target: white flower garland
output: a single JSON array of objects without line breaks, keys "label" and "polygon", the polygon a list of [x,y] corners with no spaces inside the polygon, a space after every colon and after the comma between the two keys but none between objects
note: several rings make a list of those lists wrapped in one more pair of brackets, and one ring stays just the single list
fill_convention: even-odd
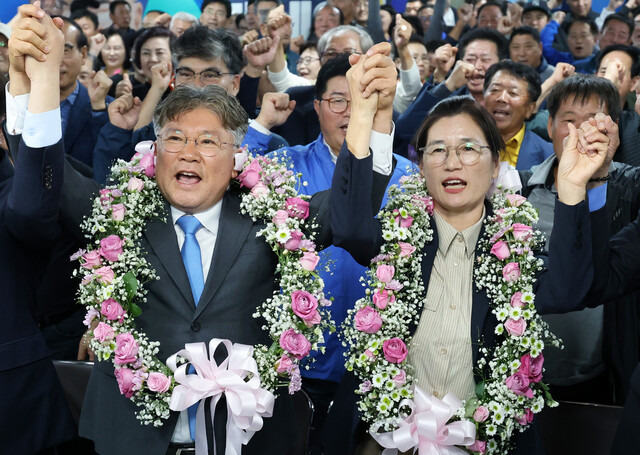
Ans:
[{"label": "white flower garland", "polygon": [[[147,291],[143,284],[158,278],[141,251],[139,241],[146,223],[152,219],[161,217],[165,202],[155,182],[155,158],[151,141],[136,146],[137,152],[129,163],[120,160],[112,167],[111,176],[116,183],[100,191],[93,204],[92,214],[83,222],[82,227],[91,243],[70,258],[81,263],[73,274],[82,278],[78,302],[87,308],[85,323],[90,329],[90,346],[99,361],[112,360],[121,393],[138,405],[137,418],[143,423],[160,427],[170,414],[169,402],[176,383],[171,370],[158,358],[159,342],[149,340],[144,333],[136,329],[135,318],[143,312]],[[312,236],[308,237],[304,230],[316,227],[308,221],[308,196],[297,196],[297,176],[288,169],[283,159],[254,158],[242,153],[236,155],[236,168],[243,171],[238,177],[239,184],[252,190],[242,195],[241,210],[255,221],[266,220],[265,228],[259,232],[279,257],[277,272],[280,276],[280,289],[257,310],[253,317],[263,317],[273,344],[269,347],[261,345],[255,346],[254,357],[258,365],[262,387],[270,391],[281,385],[288,384],[290,394],[300,389],[299,362],[323,342],[323,330],[334,330],[325,308],[329,303],[323,294],[324,283],[314,271],[319,259]]]},{"label": "white flower garland", "polygon": [[[536,275],[542,268],[542,262],[532,253],[541,243],[540,234],[529,227],[538,220],[537,212],[523,196],[498,192],[491,200],[496,213],[485,220],[485,234],[476,247],[482,254],[476,258],[475,282],[478,289],[484,289],[491,303],[491,310],[499,322],[495,330],[500,342],[493,348],[482,347],[476,370],[482,376],[487,367],[490,374],[476,387],[476,396],[466,401],[452,420],[469,420],[476,425],[476,442],[464,449],[471,453],[505,454],[511,446],[510,440],[514,431],[524,431],[538,412],[546,405],[556,406],[545,384],[541,382],[545,340],[555,345],[559,343],[536,312],[533,289]],[[373,259],[369,272],[367,295],[357,302],[344,324],[345,343],[348,347],[346,367],[360,378],[359,405],[363,420],[375,428],[393,432],[410,412],[406,407],[407,399],[414,399],[415,379],[407,359],[411,325],[419,322],[425,294],[421,276],[422,248],[433,238],[430,223],[433,205],[422,177],[414,175],[402,178],[400,187],[390,187],[388,204],[378,214],[385,242],[379,255]]]}]

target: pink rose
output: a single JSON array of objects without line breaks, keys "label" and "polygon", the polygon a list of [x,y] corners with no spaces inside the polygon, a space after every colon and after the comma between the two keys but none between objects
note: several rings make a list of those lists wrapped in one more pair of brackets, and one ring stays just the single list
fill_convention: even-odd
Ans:
[{"label": "pink rose", "polygon": [[513,391],[516,395],[521,396],[525,396],[528,398],[533,398],[533,391],[529,388],[530,382],[528,376],[520,372],[517,372],[507,378],[505,382],[508,388]]},{"label": "pink rose", "polygon": [[507,194],[506,197],[512,207],[518,207],[524,203],[527,199],[524,197],[520,195],[514,194]]},{"label": "pink rose", "polygon": [[401,369],[399,374],[398,374],[392,378],[392,380],[396,386],[396,387],[400,387],[406,383],[406,371]]},{"label": "pink rose", "polygon": [[243,167],[245,163],[248,159],[248,155],[246,151],[243,150],[243,151],[235,153],[234,156],[234,170],[238,171],[239,172],[243,170]]},{"label": "pink rose", "polygon": [[376,271],[376,275],[379,280],[384,283],[389,283],[392,279],[395,273],[395,269],[394,266],[388,265],[378,265]]},{"label": "pink rose", "polygon": [[510,262],[503,268],[503,277],[506,281],[510,282],[514,282],[518,280],[521,274],[519,265],[518,263]]},{"label": "pink rose", "polygon": [[92,250],[82,255],[84,262],[81,266],[87,269],[92,269],[100,267],[102,263],[102,259],[98,250]]},{"label": "pink rose", "polygon": [[103,322],[99,322],[95,329],[93,331],[94,338],[98,340],[102,343],[106,340],[110,340],[114,338],[115,334],[112,328],[107,324]]},{"label": "pink rose", "polygon": [[242,187],[243,186],[251,189],[259,182],[261,173],[263,172],[263,170],[259,160],[253,160],[242,172],[237,178],[240,182]]},{"label": "pink rose", "polygon": [[131,398],[135,390],[135,383],[134,385],[135,373],[131,369],[127,368],[116,368],[114,372],[121,394],[125,395],[127,398]]},{"label": "pink rose", "polygon": [[143,167],[144,173],[147,177],[153,177],[155,174],[155,155],[152,153],[147,153],[142,156],[139,162],[139,166]]},{"label": "pink rose", "polygon": [[508,245],[505,241],[500,240],[493,245],[490,252],[496,256],[500,260],[504,260],[510,256],[510,250]]},{"label": "pink rose", "polygon": [[154,392],[163,393],[169,390],[171,384],[171,380],[164,374],[160,372],[153,372],[149,374],[147,380],[147,384],[150,391]]},{"label": "pink rose", "polygon": [[408,215],[406,217],[402,217],[399,210],[395,208],[394,212],[396,215],[395,219],[395,223],[399,225],[399,227],[404,228],[409,227],[412,225],[413,221],[413,217],[412,217]]},{"label": "pink rose", "polygon": [[123,247],[123,241],[116,235],[111,235],[100,240],[100,254],[106,259],[113,262],[118,260],[121,253],[122,255]]},{"label": "pink rose", "polygon": [[533,231],[532,227],[524,224],[519,223],[515,223],[512,225],[514,238],[519,241],[524,241],[530,239]]},{"label": "pink rose", "polygon": [[144,182],[140,179],[136,177],[131,177],[133,178],[130,178],[127,185],[127,189],[131,192],[136,191],[142,191],[144,188]]},{"label": "pink rose", "polygon": [[407,243],[403,242],[398,242],[398,246],[400,247],[400,254],[398,254],[402,257],[408,257],[415,252],[416,248],[413,246]]},{"label": "pink rose", "polygon": [[279,226],[281,225],[285,225],[287,220],[289,217],[287,212],[283,210],[278,210],[272,219],[272,221],[275,225]]},{"label": "pink rose", "polygon": [[116,335],[116,348],[114,351],[114,360],[116,365],[121,365],[136,362],[139,347],[133,336],[129,333]]},{"label": "pink rose", "polygon": [[375,355],[370,349],[366,349],[364,353],[365,354],[367,358],[372,359],[376,358],[375,357]]},{"label": "pink rose", "polygon": [[534,415],[531,409],[526,409],[523,415],[519,416],[516,417],[517,422],[522,425],[526,425],[531,423],[533,421]]},{"label": "pink rose", "polygon": [[434,205],[433,200],[431,197],[421,197],[413,194],[412,199],[422,205],[429,215],[433,214]]},{"label": "pink rose", "polygon": [[477,422],[484,422],[489,416],[489,412],[487,408],[483,406],[479,406],[474,412],[473,415],[473,419]]},{"label": "pink rose", "polygon": [[301,198],[295,197],[291,197],[286,199],[286,208],[290,216],[301,219],[306,219],[309,215],[309,203]]},{"label": "pink rose", "polygon": [[365,307],[357,311],[354,317],[355,327],[359,331],[371,334],[378,332],[381,327],[382,323],[382,319],[380,315],[376,310],[369,306],[365,306]]},{"label": "pink rose", "polygon": [[311,344],[303,334],[296,333],[294,329],[288,329],[281,334],[279,341],[281,348],[289,353],[299,360],[307,356],[311,348]]},{"label": "pink rose", "polygon": [[250,191],[253,196],[257,198],[264,196],[269,194],[269,188],[261,182],[258,182]]},{"label": "pink rose", "polygon": [[291,303],[293,312],[302,319],[308,327],[318,324],[321,320],[320,314],[317,310],[318,305],[318,301],[313,295],[306,291],[299,290],[293,292],[291,296]]},{"label": "pink rose", "polygon": [[374,304],[380,309],[382,310],[386,309],[387,305],[391,303],[395,302],[395,295],[391,294],[385,289],[384,290],[376,289],[374,292],[372,299]]},{"label": "pink rose", "polygon": [[111,190],[109,189],[100,189],[99,192],[99,196],[100,202],[103,207],[107,207],[113,200],[113,198],[111,195]]},{"label": "pink rose", "polygon": [[526,321],[522,318],[516,319],[509,318],[505,323],[504,326],[507,331],[510,335],[518,337],[523,335],[526,329],[527,325]]},{"label": "pink rose", "polygon": [[117,301],[112,298],[110,298],[102,302],[101,307],[101,313],[109,320],[118,320],[122,321],[125,312],[121,305]]},{"label": "pink rose", "polygon": [[114,280],[115,275],[112,269],[108,266],[104,266],[97,269],[93,272],[96,277],[101,283],[106,284],[110,283]]},{"label": "pink rose", "polygon": [[304,252],[302,257],[299,260],[301,267],[305,270],[310,271],[314,271],[320,259],[316,252]]},{"label": "pink rose", "polygon": [[395,337],[388,340],[383,341],[383,350],[384,356],[386,360],[392,363],[402,363],[406,359],[408,352],[407,348],[405,344],[401,339]]},{"label": "pink rose", "polygon": [[512,307],[523,307],[525,304],[522,299],[522,294],[521,292],[517,292],[512,295],[511,302],[510,302]]},{"label": "pink rose", "polygon": [[520,358],[521,363],[520,367],[518,371],[528,376],[531,381],[535,383],[542,381],[542,377],[544,358],[542,354],[539,354],[537,357],[533,358],[529,354],[525,354]]},{"label": "pink rose", "polygon": [[467,449],[477,453],[484,454],[486,451],[486,443],[485,441],[475,440],[475,442],[471,445],[467,447]]},{"label": "pink rose", "polygon": [[282,355],[282,357],[277,361],[275,366],[276,368],[276,372],[280,374],[286,373],[287,372],[291,370],[293,366],[293,362],[290,357],[286,355]]},{"label": "pink rose", "polygon": [[303,234],[302,232],[298,231],[293,231],[290,233],[290,237],[285,243],[284,248],[290,251],[295,251],[299,249],[301,245],[301,241]]},{"label": "pink rose", "polygon": [[115,204],[111,206],[112,212],[112,219],[116,221],[122,221],[126,212],[126,207],[122,204]]}]

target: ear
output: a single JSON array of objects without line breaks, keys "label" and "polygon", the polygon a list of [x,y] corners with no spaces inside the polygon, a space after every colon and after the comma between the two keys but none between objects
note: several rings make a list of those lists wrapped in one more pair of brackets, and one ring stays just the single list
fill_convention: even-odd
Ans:
[{"label": "ear", "polygon": [[525,112],[526,114],[525,120],[528,120],[535,111],[537,103],[535,101],[531,101],[527,107]]},{"label": "ear", "polygon": [[494,161],[494,169],[492,175],[492,179],[494,180],[498,178],[499,174],[500,167],[500,163],[499,159]]},{"label": "ear", "polygon": [[80,51],[82,55],[82,65],[84,65],[85,64],[88,53],[88,51],[87,46],[83,46],[83,47]]},{"label": "ear", "polygon": [[549,116],[548,120],[547,129],[547,133],[550,139],[551,137],[552,141],[553,143],[552,129],[553,131],[553,119]]},{"label": "ear", "polygon": [[314,108],[318,117],[320,114],[320,100],[315,99],[314,102]]},{"label": "ear", "polygon": [[241,78],[239,74],[234,74],[232,80],[232,95],[235,96],[238,94],[240,86],[240,82]]}]

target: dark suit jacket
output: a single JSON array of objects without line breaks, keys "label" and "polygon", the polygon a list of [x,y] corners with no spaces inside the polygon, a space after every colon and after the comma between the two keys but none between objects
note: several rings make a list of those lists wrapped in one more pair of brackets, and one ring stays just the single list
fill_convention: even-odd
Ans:
[{"label": "dark suit jacket", "polygon": [[[152,339],[161,342],[158,358],[163,360],[184,347],[184,343],[207,342],[213,337],[222,338],[245,344],[270,343],[269,337],[261,327],[263,322],[252,317],[259,305],[272,295],[275,288],[274,275],[277,259],[263,239],[255,236],[264,225],[253,221],[239,211],[240,195],[232,188],[224,196],[217,240],[212,263],[199,304],[195,306],[168,207],[165,214],[167,221],[156,220],[148,223],[141,241],[141,248],[160,279],[148,284],[147,302],[142,307],[143,313],[137,320],[138,327]],[[141,425],[134,417],[135,407],[130,400],[120,395],[110,362],[99,362],[94,368],[85,399],[80,425],[80,436],[94,440],[96,451],[102,455],[138,453],[163,454],[167,450],[177,417],[177,412],[160,428]],[[297,435],[290,434],[294,417],[289,395],[285,392],[276,401],[274,417],[266,419],[264,429],[257,433],[243,452],[280,455],[291,453]],[[66,165],[61,210],[65,223],[80,236],[78,226],[83,216],[90,213],[91,195],[95,195],[99,187],[97,183],[81,176]],[[311,213],[318,216],[319,224],[329,226],[328,194],[320,193],[311,201]],[[320,231],[316,241],[319,246],[331,244],[329,229]]]},{"label": "dark suit jacket", "polygon": [[58,204],[62,179],[63,144],[60,142],[50,147],[34,149],[25,148],[16,161],[15,171],[4,152],[0,152],[0,278],[2,317],[0,321],[0,386],[3,396],[0,400],[0,428],[2,452],[28,454],[35,453],[73,437],[74,427],[49,351],[31,312],[36,300],[36,290],[48,258],[49,249],[58,232]]},{"label": "dark suit jacket", "polygon": [[[590,262],[591,249],[588,240],[591,235],[587,206],[585,202],[572,207],[557,202],[556,218],[546,270],[541,273],[536,283],[536,305],[539,313],[562,313],[580,307],[592,278],[593,271]],[[363,197],[371,191],[371,172],[363,161],[341,154],[336,165],[331,196],[331,219],[335,245],[347,249],[358,262],[365,265],[378,253],[383,242],[380,222],[374,218],[370,205],[362,203]],[[336,398],[332,412],[339,423],[330,427],[333,432],[331,437],[325,438],[326,442],[336,445],[327,452],[332,454],[349,453],[354,447],[353,434],[357,432],[354,426],[358,420],[353,391],[358,387],[352,375],[342,387],[350,392],[339,392],[340,400]],[[490,303],[485,293],[474,288],[470,334],[473,341],[473,362],[477,361],[479,342],[482,337],[485,346],[493,346],[496,342],[495,327],[497,322],[490,312]],[[422,278],[427,289],[438,244],[437,230],[434,223],[434,239],[423,249]],[[518,454],[542,454],[541,442],[528,431],[518,435]],[[491,214],[491,207],[487,205],[487,211]]]},{"label": "dark suit jacket", "polygon": [[79,84],[79,93],[70,111],[66,130],[64,134],[65,152],[70,155],[91,167],[93,162],[93,152],[99,132],[108,119],[108,115],[106,111],[93,114],[87,89],[81,84]]},{"label": "dark suit jacket", "polygon": [[543,161],[554,153],[552,144],[546,141],[532,131],[525,128],[525,134],[520,149],[516,166],[516,169],[521,170],[526,170],[543,162]]}]

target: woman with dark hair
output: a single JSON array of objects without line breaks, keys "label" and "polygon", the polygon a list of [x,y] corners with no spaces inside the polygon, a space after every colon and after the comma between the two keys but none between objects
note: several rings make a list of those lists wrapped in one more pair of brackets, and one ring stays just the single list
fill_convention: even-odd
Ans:
[{"label": "woman with dark hair", "polygon": [[124,74],[130,66],[130,53],[125,43],[126,37],[122,30],[114,29],[106,32],[105,37],[106,41],[98,56],[98,61],[101,67],[109,77]]},{"label": "woman with dark hair", "polygon": [[[366,158],[369,144],[357,142],[368,134],[361,120],[349,124],[346,138],[351,154],[341,154],[336,165],[331,202],[334,244],[347,250],[358,262],[371,268],[370,296],[357,302],[342,330],[350,347],[347,363],[358,376],[347,374],[334,401],[330,453],[379,453],[378,444],[368,436],[369,425],[376,440],[403,451],[417,445],[397,445],[404,427],[404,444],[418,432],[421,440],[434,434],[433,447],[458,444],[473,453],[502,453],[537,455],[544,452],[536,431],[525,431],[544,404],[550,402],[542,383],[542,340],[548,335],[537,313],[557,313],[580,308],[592,277],[588,204],[585,200],[587,181],[602,162],[609,142],[607,136],[590,124],[571,131],[560,164],[556,220],[547,263],[533,255],[536,246],[529,219],[536,211],[518,194],[485,199],[499,173],[499,152],[506,147],[495,122],[483,106],[468,97],[450,97],[437,104],[425,119],[414,138],[422,179],[407,179],[398,196],[392,197],[376,218],[367,199],[377,181]],[[456,398],[467,401],[467,421],[458,423],[455,433],[467,435],[448,444],[439,436],[450,431],[444,426],[451,417],[458,421],[465,413],[453,415],[462,405]],[[517,387],[512,376],[525,375],[526,389]],[[433,419],[432,434],[416,422]],[[358,106],[357,93],[351,89],[352,106]],[[366,117],[352,109],[351,120]],[[402,404],[411,398],[415,410]],[[520,337],[532,342],[523,346]],[[366,422],[355,426],[361,416]]]},{"label": "woman with dark hair", "polygon": [[390,41],[392,32],[395,26],[396,18],[396,11],[394,7],[388,4],[380,5],[380,16],[382,25],[382,29],[386,41]]},{"label": "woman with dark hair", "polygon": [[[147,93],[151,88],[154,77],[171,80],[173,73],[171,46],[176,37],[167,27],[152,27],[145,30],[139,34],[134,43],[132,50],[132,63],[140,72],[145,79],[144,83],[134,82],[132,92],[134,96],[138,96],[142,100],[146,97]],[[171,91],[171,86],[168,82],[167,87],[163,98]]]}]

